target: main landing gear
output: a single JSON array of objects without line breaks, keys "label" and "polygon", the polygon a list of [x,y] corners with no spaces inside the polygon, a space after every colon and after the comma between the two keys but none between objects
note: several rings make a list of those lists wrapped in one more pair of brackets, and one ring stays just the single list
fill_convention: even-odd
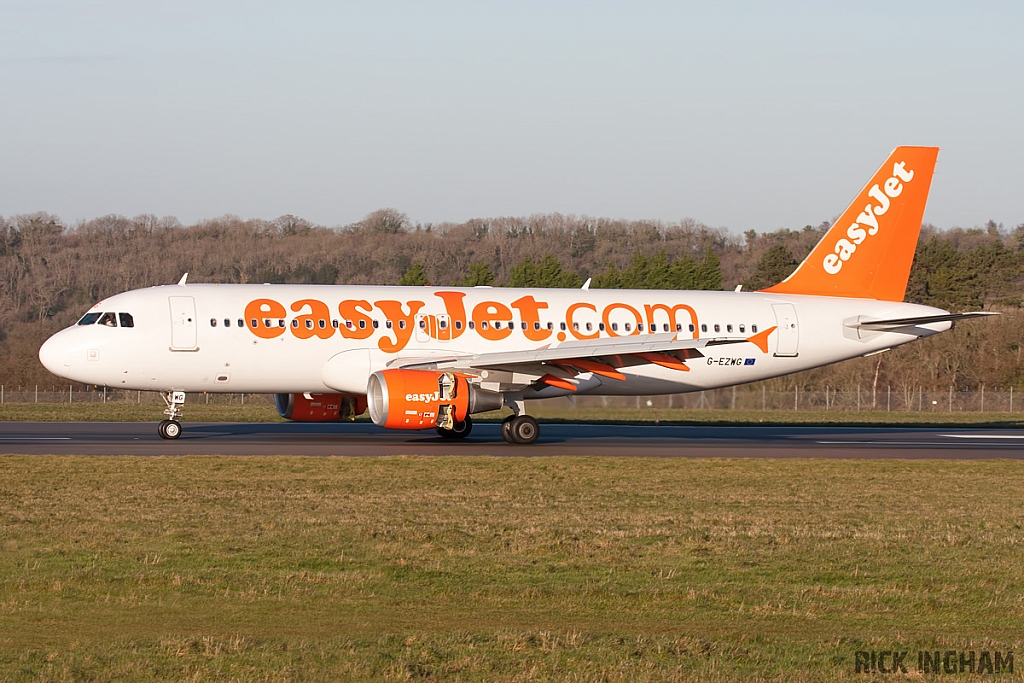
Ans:
[{"label": "main landing gear", "polygon": [[455,421],[451,429],[437,427],[437,432],[443,439],[464,439],[470,434],[473,424],[471,417],[467,415],[464,421],[461,422]]},{"label": "main landing gear", "polygon": [[525,401],[521,399],[508,399],[505,403],[515,412],[501,423],[501,436],[507,442],[513,444],[533,444],[539,436],[539,424],[535,419],[525,413]]},{"label": "main landing gear", "polygon": [[161,394],[168,408],[163,413],[169,417],[158,424],[158,433],[161,438],[173,440],[178,438],[181,434],[182,428],[179,419],[182,414],[182,407],[185,402],[185,392],[177,391],[168,391]]},{"label": "main landing gear", "polygon": [[539,435],[539,424],[532,416],[525,415],[515,415],[507,417],[502,423],[501,428],[501,433],[504,440],[509,443],[516,444],[530,444],[536,441]]}]

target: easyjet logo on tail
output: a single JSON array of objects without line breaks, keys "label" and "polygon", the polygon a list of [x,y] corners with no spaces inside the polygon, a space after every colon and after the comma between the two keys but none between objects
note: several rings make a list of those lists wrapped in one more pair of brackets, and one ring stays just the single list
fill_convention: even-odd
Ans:
[{"label": "easyjet logo on tail", "polygon": [[879,217],[885,215],[890,208],[891,200],[900,196],[904,189],[903,184],[913,181],[915,171],[906,169],[904,161],[894,163],[892,176],[880,184],[874,184],[866,194],[875,202],[869,202],[846,231],[846,235],[837,240],[831,253],[825,255],[822,263],[826,274],[835,275],[841,271],[845,262],[849,260],[866,239],[877,234],[880,228]]},{"label": "easyjet logo on tail", "polygon": [[896,148],[878,168],[802,263],[784,281],[760,291],[776,294],[795,294],[900,301],[904,298],[939,149],[935,147],[900,146]]}]

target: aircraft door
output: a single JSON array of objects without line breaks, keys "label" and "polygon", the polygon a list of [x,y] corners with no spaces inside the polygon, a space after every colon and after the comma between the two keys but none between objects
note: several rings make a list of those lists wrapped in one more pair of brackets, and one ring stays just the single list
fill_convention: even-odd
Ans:
[{"label": "aircraft door", "polygon": [[798,348],[799,334],[798,321],[795,306],[791,304],[772,304],[775,313],[778,329],[777,348],[774,355],[778,357],[798,357]]},{"label": "aircraft door", "polygon": [[450,317],[446,314],[440,314],[436,316],[437,333],[436,336],[439,341],[445,342],[451,340]]},{"label": "aircraft door", "polygon": [[417,315],[415,318],[415,340],[420,343],[424,343],[428,342],[430,338],[428,328],[431,322],[430,316],[424,315]]},{"label": "aircraft door", "polygon": [[192,351],[197,350],[197,324],[194,298],[185,296],[170,296],[169,301],[171,321],[171,351]]}]

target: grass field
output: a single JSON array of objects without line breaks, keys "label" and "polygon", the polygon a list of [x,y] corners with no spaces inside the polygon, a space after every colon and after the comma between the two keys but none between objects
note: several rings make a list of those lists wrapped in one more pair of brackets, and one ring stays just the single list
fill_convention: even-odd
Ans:
[{"label": "grass field", "polygon": [[[913,411],[877,411],[767,410],[608,408],[572,408],[561,402],[528,402],[528,412],[544,422],[584,421],[589,422],[744,425],[787,424],[901,425],[905,426],[954,425],[1013,427],[1024,426],[1024,413]],[[156,422],[162,419],[163,405],[113,402],[109,403],[6,403],[0,406],[0,421],[71,421]],[[184,420],[191,422],[284,422],[270,402],[260,401],[244,405],[191,403],[186,405]],[[478,421],[500,420],[509,410],[473,416]]]},{"label": "grass field", "polygon": [[879,680],[853,671],[856,650],[907,650],[912,679],[918,650],[1020,650],[1024,613],[1024,463],[1015,461],[850,461],[594,458],[177,458],[0,456],[0,680],[331,680],[584,681]]}]

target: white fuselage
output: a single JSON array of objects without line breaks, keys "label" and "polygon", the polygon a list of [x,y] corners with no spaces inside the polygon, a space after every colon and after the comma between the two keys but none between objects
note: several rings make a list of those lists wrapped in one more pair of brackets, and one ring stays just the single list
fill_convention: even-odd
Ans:
[{"label": "white fuselage", "polygon": [[[51,372],[79,382],[133,390],[286,393],[318,392],[365,393],[370,373],[417,359],[535,349],[584,338],[631,337],[672,331],[682,338],[744,338],[769,330],[766,353],[753,342],[704,347],[704,357],[687,360],[688,373],[652,364],[624,368],[625,381],[581,375],[577,393],[642,395],[696,391],[771,378],[872,353],[949,329],[950,322],[933,323],[902,332],[861,331],[852,325],[858,320],[937,315],[945,312],[920,305],[863,299],[734,292],[638,290],[582,290],[356,286],[191,284],[154,287],[118,294],[95,305],[92,312],[130,313],[134,326],[76,325],[57,333],[40,349],[40,358]],[[551,387],[527,392],[526,398],[565,395],[567,391]]]}]

